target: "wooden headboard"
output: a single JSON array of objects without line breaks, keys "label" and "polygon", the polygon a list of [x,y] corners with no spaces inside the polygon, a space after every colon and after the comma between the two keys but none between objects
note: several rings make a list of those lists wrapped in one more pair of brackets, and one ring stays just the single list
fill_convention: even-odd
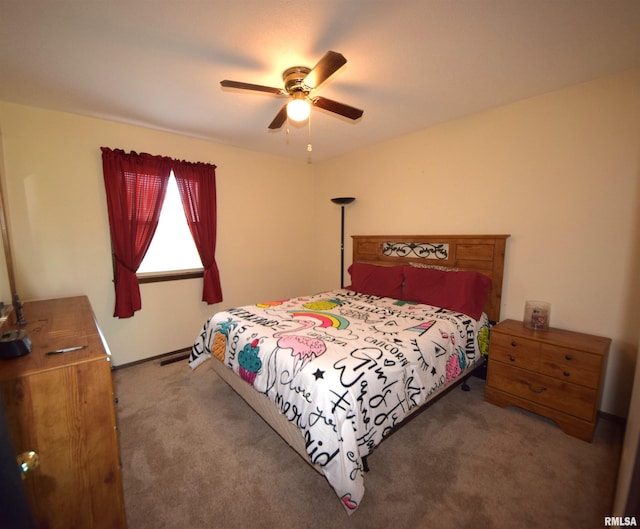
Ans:
[{"label": "wooden headboard", "polygon": [[510,235],[384,235],[362,236],[353,236],[353,262],[362,262],[388,266],[413,262],[471,271],[479,272],[491,278],[492,287],[484,310],[491,321],[500,321],[500,313],[506,240]]}]

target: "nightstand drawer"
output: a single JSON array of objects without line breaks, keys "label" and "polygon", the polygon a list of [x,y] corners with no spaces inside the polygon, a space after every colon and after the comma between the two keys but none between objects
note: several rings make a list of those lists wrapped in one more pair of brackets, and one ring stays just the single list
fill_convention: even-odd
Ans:
[{"label": "nightstand drawer", "polygon": [[570,382],[596,389],[599,385],[602,368],[602,356],[553,345],[543,343],[540,356],[540,372],[544,374]]},{"label": "nightstand drawer", "polygon": [[507,364],[520,367],[525,369],[538,370],[540,359],[540,343],[528,339],[500,333],[493,333],[490,338],[489,357],[493,360]]},{"label": "nightstand drawer", "polygon": [[588,421],[593,420],[595,410],[596,390],[578,385],[563,382],[555,378],[535,373],[492,361],[489,366],[487,384],[494,388],[516,396],[563,412]]}]

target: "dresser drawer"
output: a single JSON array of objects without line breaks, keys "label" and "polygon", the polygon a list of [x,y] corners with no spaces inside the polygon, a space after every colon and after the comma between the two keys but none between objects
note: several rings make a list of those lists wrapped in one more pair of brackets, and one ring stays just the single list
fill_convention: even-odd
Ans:
[{"label": "dresser drawer", "polygon": [[540,343],[532,340],[506,334],[498,333],[493,333],[490,338],[489,357],[493,360],[514,366],[536,371],[539,369],[540,355]]},{"label": "dresser drawer", "polygon": [[535,373],[490,360],[487,381],[489,386],[524,399],[549,407],[591,422],[594,418],[596,395],[596,390],[578,385],[566,383],[559,379]]},{"label": "dresser drawer", "polygon": [[602,369],[602,356],[559,346],[548,344],[542,344],[540,356],[540,372],[547,375],[570,382],[596,389],[598,388]]}]

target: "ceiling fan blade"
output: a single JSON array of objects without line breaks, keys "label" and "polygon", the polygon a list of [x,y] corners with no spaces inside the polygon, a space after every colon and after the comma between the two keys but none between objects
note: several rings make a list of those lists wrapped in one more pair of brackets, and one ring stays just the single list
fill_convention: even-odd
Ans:
[{"label": "ceiling fan blade", "polygon": [[351,106],[318,96],[319,97],[312,98],[313,105],[348,118],[354,120],[358,119],[362,116],[364,111]]},{"label": "ceiling fan blade", "polygon": [[346,58],[340,53],[332,51],[328,51],[313,68],[307,75],[304,80],[304,84],[311,89],[316,89],[347,62]]},{"label": "ceiling fan blade", "polygon": [[230,88],[234,88],[250,90],[257,91],[266,92],[278,95],[286,95],[283,89],[261,85],[247,83],[228,80],[223,80],[220,84],[224,87]]},{"label": "ceiling fan blade", "polygon": [[280,110],[269,126],[268,129],[276,130],[282,127],[285,122],[287,118],[287,102]]}]

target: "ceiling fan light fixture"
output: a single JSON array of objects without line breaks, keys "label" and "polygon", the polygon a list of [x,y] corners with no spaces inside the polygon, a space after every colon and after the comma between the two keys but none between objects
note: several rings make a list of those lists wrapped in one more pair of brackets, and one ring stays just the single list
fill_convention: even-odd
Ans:
[{"label": "ceiling fan light fixture", "polygon": [[299,91],[292,95],[293,99],[287,105],[287,115],[291,120],[299,122],[305,121],[310,116],[311,107],[309,102],[303,92]]},{"label": "ceiling fan light fixture", "polygon": [[298,122],[310,121],[311,106],[317,107],[328,112],[353,120],[358,120],[363,114],[363,110],[316,95],[309,99],[309,94],[316,90],[335,74],[347,61],[343,55],[334,51],[328,51],[312,69],[305,66],[296,66],[286,69],[282,75],[284,87],[279,88],[229,80],[221,80],[221,87],[270,93],[277,96],[289,96],[291,100],[283,104],[268,127],[269,130],[276,130],[281,128],[287,121]]}]

